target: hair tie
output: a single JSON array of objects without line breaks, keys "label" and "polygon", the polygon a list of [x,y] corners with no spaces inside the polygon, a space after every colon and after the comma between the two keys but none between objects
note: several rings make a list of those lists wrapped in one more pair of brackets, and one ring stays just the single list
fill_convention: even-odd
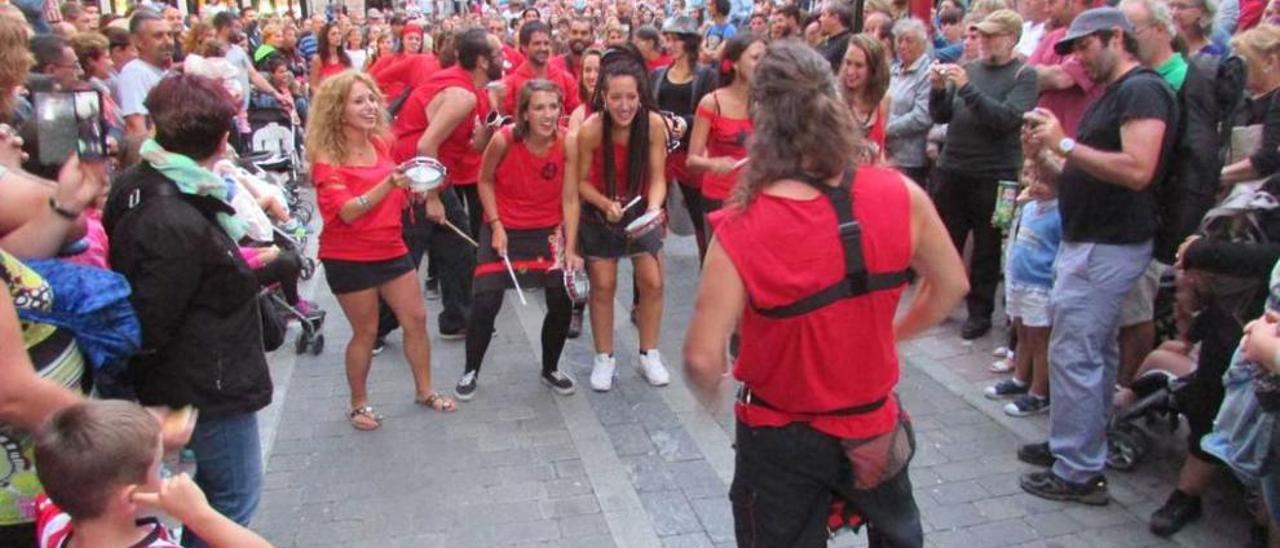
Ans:
[{"label": "hair tie", "polygon": [[733,70],[734,66],[734,62],[729,59],[722,59],[720,66],[720,70],[721,74],[726,74]]}]

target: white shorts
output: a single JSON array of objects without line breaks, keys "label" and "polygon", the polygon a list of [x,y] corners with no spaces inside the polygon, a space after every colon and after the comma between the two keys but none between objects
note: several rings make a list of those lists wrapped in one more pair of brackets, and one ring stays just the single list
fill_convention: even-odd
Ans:
[{"label": "white shorts", "polygon": [[1119,325],[1123,328],[1154,320],[1154,302],[1162,275],[1171,267],[1157,260],[1153,259],[1124,300],[1121,307]]},{"label": "white shorts", "polygon": [[1020,319],[1023,325],[1029,327],[1050,327],[1052,324],[1050,312],[1050,288],[1018,284],[1006,284],[1006,313],[1009,317]]}]

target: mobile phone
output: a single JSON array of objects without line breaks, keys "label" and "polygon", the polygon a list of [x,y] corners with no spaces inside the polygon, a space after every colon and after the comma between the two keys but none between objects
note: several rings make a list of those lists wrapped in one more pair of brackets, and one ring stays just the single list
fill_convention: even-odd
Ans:
[{"label": "mobile phone", "polygon": [[36,121],[36,136],[39,164],[49,166],[62,164],[73,151],[83,160],[101,160],[107,153],[105,125],[100,92],[93,90],[79,91],[35,92],[33,98]]}]

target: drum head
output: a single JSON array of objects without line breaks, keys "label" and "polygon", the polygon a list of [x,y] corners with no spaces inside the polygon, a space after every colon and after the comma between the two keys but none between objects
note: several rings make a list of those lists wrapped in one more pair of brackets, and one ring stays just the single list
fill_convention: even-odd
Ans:
[{"label": "drum head", "polygon": [[628,236],[634,239],[639,238],[651,231],[660,226],[663,219],[663,211],[659,209],[647,212],[634,220],[626,226],[625,231]]},{"label": "drum head", "polygon": [[441,163],[431,157],[420,156],[401,164],[400,170],[409,180],[409,187],[415,192],[425,192],[433,190],[441,186],[444,180],[447,170]]}]

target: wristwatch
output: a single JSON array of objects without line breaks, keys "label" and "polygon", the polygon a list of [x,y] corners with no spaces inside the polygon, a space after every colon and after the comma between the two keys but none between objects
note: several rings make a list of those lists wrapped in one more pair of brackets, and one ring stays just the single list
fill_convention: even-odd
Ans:
[{"label": "wristwatch", "polygon": [[1075,147],[1077,143],[1073,138],[1065,137],[1058,142],[1058,148],[1061,155],[1065,157],[1068,156]]}]

